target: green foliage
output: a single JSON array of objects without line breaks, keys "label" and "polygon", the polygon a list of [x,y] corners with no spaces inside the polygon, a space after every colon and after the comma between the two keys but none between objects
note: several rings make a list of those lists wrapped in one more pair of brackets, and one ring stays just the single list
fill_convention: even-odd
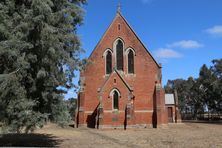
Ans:
[{"label": "green foliage", "polygon": [[68,108],[65,101],[61,96],[60,99],[58,99],[59,102],[51,104],[52,112],[51,116],[52,120],[53,121],[57,123],[61,126],[63,127],[70,123],[71,119],[71,116],[70,116]]},{"label": "green foliage", "polygon": [[64,92],[58,89],[59,86],[68,89],[74,87],[71,79],[75,76],[73,71],[80,69],[83,64],[78,55],[83,51],[80,46],[80,40],[76,34],[77,26],[81,24],[83,19],[83,11],[80,7],[87,1],[83,0],[2,0],[0,3],[0,117],[1,115],[0,121],[11,128],[12,131],[21,132],[25,130],[27,132],[31,131],[37,126],[42,126],[48,115],[49,119],[56,122],[64,122],[69,120],[70,118],[62,97]]},{"label": "green foliage", "polygon": [[68,109],[70,115],[73,120],[74,120],[75,116],[75,112],[77,105],[77,99],[73,98],[71,98],[65,101],[65,102]]},{"label": "green foliage", "polygon": [[187,79],[189,80],[178,79],[174,80],[168,80],[168,82],[165,88],[166,93],[173,93],[174,88],[178,91],[179,105],[179,106],[182,112],[191,112],[194,116],[194,117],[198,114],[203,113],[207,111],[214,114],[218,114],[222,113],[222,59],[217,59],[219,60],[213,60],[212,62],[213,64],[209,69],[205,64],[201,67],[200,71],[199,76],[196,80],[191,77]]},{"label": "green foliage", "polygon": [[52,104],[52,115],[53,121],[59,124],[59,125],[63,127],[70,123],[71,123],[72,120],[74,120],[76,107],[77,106],[76,102],[77,100],[73,98],[71,98],[67,100],[63,100],[63,98],[62,96],[59,103]]},{"label": "green foliage", "polygon": [[18,133],[24,131],[26,132],[33,131],[36,126],[40,127],[43,126],[44,120],[46,118],[46,114],[42,114],[38,112],[33,111],[33,107],[36,103],[35,101],[27,99],[26,96],[25,90],[20,84],[18,78],[14,75],[10,75],[1,83],[0,94],[1,101],[0,104],[0,115],[1,121],[3,124],[3,126],[8,126],[6,131],[12,132],[16,131]]}]

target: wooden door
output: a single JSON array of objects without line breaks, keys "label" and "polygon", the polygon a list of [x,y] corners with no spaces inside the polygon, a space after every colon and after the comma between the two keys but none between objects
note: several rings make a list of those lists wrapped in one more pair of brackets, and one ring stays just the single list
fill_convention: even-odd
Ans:
[{"label": "wooden door", "polygon": [[173,122],[173,111],[172,107],[168,107],[168,122]]}]

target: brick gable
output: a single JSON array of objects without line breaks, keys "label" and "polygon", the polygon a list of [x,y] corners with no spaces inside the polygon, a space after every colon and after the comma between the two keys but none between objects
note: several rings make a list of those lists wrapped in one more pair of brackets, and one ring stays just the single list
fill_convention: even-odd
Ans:
[{"label": "brick gable", "polygon": [[[80,92],[78,101],[81,102],[79,106],[82,110],[78,113],[80,117],[78,120],[80,125],[85,125],[91,123],[96,123],[101,119],[100,125],[107,126],[123,126],[123,121],[127,120],[130,125],[137,125],[141,124],[146,125],[152,125],[153,119],[154,105],[153,101],[159,100],[164,100],[163,94],[158,96],[162,98],[156,98],[156,85],[161,83],[160,74],[161,76],[161,68],[131,28],[122,15],[118,12],[111,24],[93,51],[88,59],[90,62],[84,71],[81,72],[81,79],[85,81],[81,82],[82,91]],[[120,39],[123,43],[124,61],[124,71],[116,71],[116,59],[115,42]],[[112,102],[109,95],[111,90],[115,88],[121,92],[120,105],[120,109],[118,113],[114,113],[112,106]],[[104,52],[108,50],[112,52],[112,67],[113,71],[110,76],[105,74],[105,56]],[[127,69],[127,49],[131,48],[134,52],[134,74],[128,74]],[[161,102],[159,105],[163,111],[163,113],[159,113],[163,116],[160,124],[165,122],[164,118],[165,110],[164,105],[162,105],[162,101],[157,102]],[[131,103],[130,112],[130,118],[126,120],[126,107]],[[103,112],[102,117],[99,117],[98,107],[102,108]],[[117,121],[112,120],[114,115],[115,117]],[[159,91],[163,93],[162,87]],[[130,96],[133,96],[130,101]],[[95,116],[92,116],[93,112]]]}]

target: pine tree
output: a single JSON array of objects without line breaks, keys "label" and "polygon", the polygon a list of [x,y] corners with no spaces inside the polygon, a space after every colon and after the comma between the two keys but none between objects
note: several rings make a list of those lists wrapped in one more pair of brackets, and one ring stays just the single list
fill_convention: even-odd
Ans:
[{"label": "pine tree", "polygon": [[[71,83],[74,76],[74,71],[80,69],[82,64],[79,55],[82,51],[77,33],[77,26],[81,24],[83,20],[83,11],[81,7],[86,1],[84,0],[1,0],[0,5],[0,108],[1,122],[10,127],[14,131],[21,132],[24,128],[26,132],[33,130],[35,126],[42,124],[47,115],[52,121],[65,120],[69,120],[69,117],[65,117],[64,115],[67,109],[64,108],[63,97],[64,91],[57,88],[65,88],[69,89],[75,86]],[[67,119],[60,119],[64,117]]]}]

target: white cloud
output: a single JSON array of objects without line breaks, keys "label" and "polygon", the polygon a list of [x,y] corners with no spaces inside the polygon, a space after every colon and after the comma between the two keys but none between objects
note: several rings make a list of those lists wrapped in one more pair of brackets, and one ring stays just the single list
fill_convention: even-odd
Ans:
[{"label": "white cloud", "polygon": [[218,25],[216,26],[215,26],[211,28],[209,28],[205,30],[203,30],[209,34],[216,36],[222,36],[222,25]]},{"label": "white cloud", "polygon": [[143,4],[147,4],[152,2],[154,0],[141,0]]},{"label": "white cloud", "polygon": [[164,48],[160,48],[155,51],[154,52],[155,56],[158,58],[181,58],[182,56],[183,55],[177,52],[172,49]]},{"label": "white cloud", "polygon": [[197,48],[203,47],[203,44],[200,43],[196,41],[192,40],[183,40],[175,42],[171,44],[168,44],[167,47],[170,48],[182,48],[186,49]]}]

